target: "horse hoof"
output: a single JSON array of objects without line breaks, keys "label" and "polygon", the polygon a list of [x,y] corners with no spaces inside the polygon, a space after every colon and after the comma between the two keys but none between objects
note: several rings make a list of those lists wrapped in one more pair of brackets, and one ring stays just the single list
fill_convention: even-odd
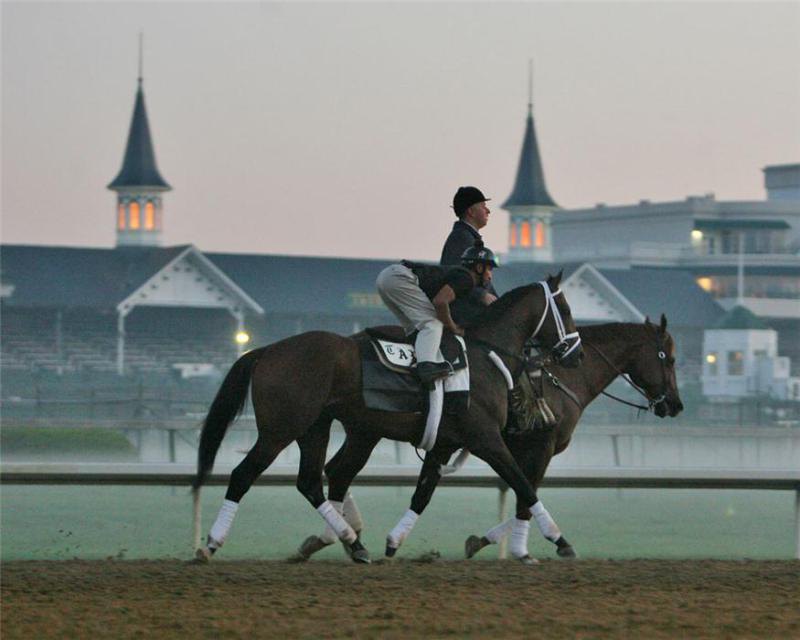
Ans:
[{"label": "horse hoof", "polygon": [[517,558],[517,559],[521,564],[530,566],[539,564],[539,561],[535,558],[534,558],[529,555],[527,555]]},{"label": "horse hoof", "polygon": [[371,562],[368,551],[358,539],[349,544],[350,556],[353,562],[364,564],[370,564]]},{"label": "horse hoof", "polygon": [[389,558],[393,558],[397,552],[397,548],[392,547],[387,544],[385,550],[385,556]]},{"label": "horse hoof", "polygon": [[577,554],[572,546],[566,546],[557,548],[557,555],[562,558],[567,559],[573,559],[577,558]]},{"label": "horse hoof", "polygon": [[475,554],[479,552],[483,547],[481,540],[478,536],[472,535],[466,539],[465,544],[465,557],[468,559],[472,558]]},{"label": "horse hoof", "polygon": [[360,564],[370,564],[371,560],[368,551],[364,548],[360,548],[362,549],[354,550],[350,556],[353,562]]},{"label": "horse hoof", "polygon": [[193,563],[198,564],[208,564],[212,558],[213,552],[206,547],[201,547],[196,550],[194,558]]},{"label": "horse hoof", "polygon": [[312,535],[305,539],[301,544],[296,553],[292,558],[296,561],[303,561],[308,560],[311,556],[331,544],[325,541],[317,535]]}]

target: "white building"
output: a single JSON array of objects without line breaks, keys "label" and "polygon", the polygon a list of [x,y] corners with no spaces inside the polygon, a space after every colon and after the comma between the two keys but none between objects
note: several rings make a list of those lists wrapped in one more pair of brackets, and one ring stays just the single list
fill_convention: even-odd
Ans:
[{"label": "white building", "polygon": [[702,375],[702,387],[704,395],[715,401],[738,401],[747,397],[767,397],[778,400],[800,400],[800,378],[790,376],[790,358],[778,354],[778,334],[744,307],[737,306],[727,313],[714,329],[705,330],[703,348],[704,359]]}]

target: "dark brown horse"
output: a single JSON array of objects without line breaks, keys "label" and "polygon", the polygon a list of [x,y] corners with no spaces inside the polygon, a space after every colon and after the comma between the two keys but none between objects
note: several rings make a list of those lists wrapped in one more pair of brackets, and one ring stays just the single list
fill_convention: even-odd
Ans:
[{"label": "dark brown horse", "polygon": [[[580,368],[571,370],[558,365],[548,366],[549,375],[543,373],[545,397],[556,418],[555,426],[505,438],[513,456],[534,488],[538,488],[552,457],[566,449],[584,409],[620,375],[626,375],[647,399],[649,405],[659,417],[676,416],[683,408],[677,389],[674,366],[675,343],[666,329],[667,319],[662,314],[661,325],[612,323],[579,328],[586,357]],[[329,499],[344,501],[351,482],[366,462],[378,441],[351,430],[345,423],[346,441],[325,469],[329,482]],[[442,444],[426,455],[410,510],[387,538],[387,555],[392,555],[407,536],[414,521],[427,507],[441,476],[441,469],[456,449]],[[512,540],[512,553],[521,560],[530,561],[527,552],[527,522],[532,516],[529,506],[517,500],[517,523],[512,520],[496,527],[483,537],[471,536],[466,545],[468,558],[487,545],[498,541],[516,527]],[[550,516],[537,516],[541,532],[557,546],[557,554],[563,557],[575,556],[574,552]],[[329,535],[307,537],[300,548],[297,559],[304,559],[333,541]],[[358,510],[349,496],[345,508],[345,517],[350,516],[348,510]]]},{"label": "dark brown horse", "polygon": [[[375,443],[383,437],[417,444],[423,435],[425,416],[412,413],[391,413],[367,409],[363,403],[359,348],[353,339],[326,332],[308,332],[247,353],[232,366],[213,402],[201,431],[195,492],[201,487],[210,472],[224,434],[243,407],[250,386],[258,431],[258,440],[241,463],[232,472],[225,500],[204,548],[198,549],[198,559],[208,560],[229,533],[240,499],[283,449],[296,440],[301,451],[297,487],[351,551],[354,561],[367,562],[369,557],[352,528],[324,495],[322,477],[331,422],[335,418],[348,425],[349,431]],[[575,332],[570,310],[559,288],[560,274],[541,283],[524,286],[507,293],[488,308],[466,335],[473,385],[469,410],[460,417],[443,416],[436,445],[450,449],[465,447],[487,462],[515,492],[519,503],[533,507],[539,500],[501,437],[501,426],[506,423],[506,379],[487,353],[494,351],[511,371],[520,374],[523,364],[521,357],[525,341],[538,330],[540,342],[547,348],[557,347],[566,366],[576,366],[583,355],[576,332],[574,345],[565,340],[565,334]]]}]

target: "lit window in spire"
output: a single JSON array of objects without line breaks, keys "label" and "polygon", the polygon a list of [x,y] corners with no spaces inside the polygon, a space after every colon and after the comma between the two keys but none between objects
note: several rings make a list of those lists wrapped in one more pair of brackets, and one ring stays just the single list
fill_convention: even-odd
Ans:
[{"label": "lit window in spire", "polygon": [[144,215],[144,228],[147,230],[155,230],[155,208],[152,202],[148,201],[145,206]]},{"label": "lit window in spire", "polygon": [[121,202],[118,206],[118,221],[117,219],[118,230],[123,231],[125,230],[126,223],[125,216],[125,206]]},{"label": "lit window in spire", "polygon": [[517,227],[516,223],[512,222],[509,227],[509,246],[514,248],[517,244]]},{"label": "lit window in spire", "polygon": [[534,247],[541,248],[545,246],[545,231],[544,224],[540,221],[536,223],[535,230],[535,236]]},{"label": "lit window in spire", "polygon": [[531,247],[531,223],[528,221],[526,221],[521,224],[521,232],[520,245],[523,247]]},{"label": "lit window in spire", "polygon": [[130,229],[134,230],[140,228],[140,207],[138,202],[130,202]]}]

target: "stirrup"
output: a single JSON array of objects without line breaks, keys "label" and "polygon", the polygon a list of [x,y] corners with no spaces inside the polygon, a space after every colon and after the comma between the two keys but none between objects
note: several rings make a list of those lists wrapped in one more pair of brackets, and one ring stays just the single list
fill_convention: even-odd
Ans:
[{"label": "stirrup", "polygon": [[452,366],[449,362],[426,362],[417,363],[417,375],[423,385],[430,389],[438,379],[447,377],[453,374],[454,370]]}]

